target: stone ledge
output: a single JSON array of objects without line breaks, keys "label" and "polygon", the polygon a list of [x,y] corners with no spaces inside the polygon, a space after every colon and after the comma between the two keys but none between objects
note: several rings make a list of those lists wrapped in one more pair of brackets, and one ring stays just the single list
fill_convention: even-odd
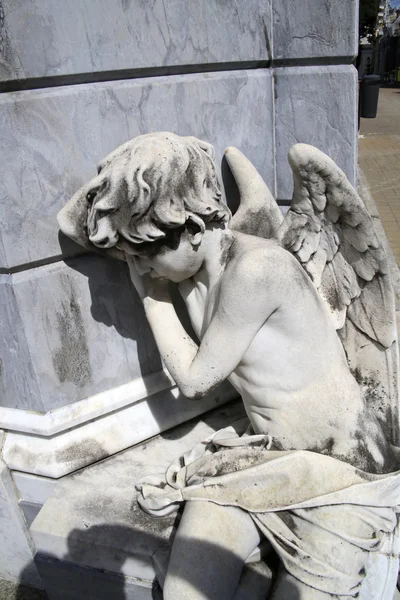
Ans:
[{"label": "stone ledge", "polygon": [[82,424],[93,419],[100,417],[140,401],[158,392],[174,388],[175,384],[167,370],[164,369],[136,379],[130,382],[91,396],[83,400],[50,411],[46,413],[41,413],[4,407],[0,407],[0,426],[6,430],[21,433],[28,433],[45,437],[49,437]]},{"label": "stone ledge", "polygon": [[156,393],[141,401],[50,437],[11,432],[7,433],[3,448],[3,459],[12,470],[53,478],[59,478],[121,451],[143,441],[229,401],[238,395],[226,381],[212,393],[200,401],[190,401],[181,394],[176,387]]},{"label": "stone ledge", "polygon": [[169,549],[174,530],[176,516],[172,516],[162,519],[155,519],[142,512],[136,502],[135,484],[145,475],[163,473],[172,461],[183,452],[215,431],[243,417],[244,409],[242,402],[238,401],[208,413],[198,420],[188,422],[150,440],[65,478],[58,484],[53,494],[47,501],[31,526],[31,533],[37,548],[39,557],[71,563],[78,566],[105,570],[123,575],[152,581],[155,575],[152,557],[158,549]]}]

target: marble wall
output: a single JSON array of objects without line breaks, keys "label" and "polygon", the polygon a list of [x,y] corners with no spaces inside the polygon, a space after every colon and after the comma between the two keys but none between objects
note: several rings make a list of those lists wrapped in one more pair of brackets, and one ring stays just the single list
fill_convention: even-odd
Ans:
[{"label": "marble wall", "polygon": [[[0,408],[49,412],[162,369],[140,305],[130,286],[124,265],[88,254],[59,234],[55,216],[69,197],[94,173],[97,162],[116,146],[140,133],[162,130],[201,137],[215,144],[219,168],[225,146],[236,145],[253,161],[278,199],[288,200],[293,187],[286,153],[296,141],[313,143],[332,156],[355,183],[357,118],[356,109],[356,73],[351,63],[356,52],[357,0],[338,0],[322,3],[318,0],[257,0],[224,2],[204,0],[189,3],[184,0],[112,0],[92,0],[61,3],[57,0],[3,0],[0,9],[0,150],[0,296],[2,303],[0,362]],[[7,413],[0,412],[0,425],[7,429]]]},{"label": "marble wall", "polygon": [[37,489],[38,479],[58,478],[231,400],[233,391],[225,386],[200,403],[187,404],[164,372],[141,306],[131,286],[125,265],[87,253],[59,234],[55,216],[69,197],[94,173],[98,161],[114,147],[141,133],[162,130],[200,137],[215,145],[219,171],[226,173],[221,162],[225,146],[236,145],[255,163],[277,199],[289,199],[293,188],[286,154],[294,142],[311,142],[332,156],[355,183],[357,153],[356,73],[352,63],[357,50],[357,0],[246,0],[198,0],[192,3],[185,0],[1,0],[0,5],[0,340],[0,429],[1,444],[0,471],[0,576],[41,586],[31,562],[33,547],[10,480],[10,467]]}]

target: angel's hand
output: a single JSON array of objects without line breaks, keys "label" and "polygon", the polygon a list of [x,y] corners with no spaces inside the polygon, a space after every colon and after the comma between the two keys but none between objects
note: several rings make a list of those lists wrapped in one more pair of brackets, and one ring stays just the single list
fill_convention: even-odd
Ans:
[{"label": "angel's hand", "polygon": [[129,269],[131,280],[140,297],[143,301],[147,298],[160,301],[167,299],[169,299],[168,280],[150,277],[148,274],[140,275],[136,266],[134,257],[127,254],[125,256]]}]

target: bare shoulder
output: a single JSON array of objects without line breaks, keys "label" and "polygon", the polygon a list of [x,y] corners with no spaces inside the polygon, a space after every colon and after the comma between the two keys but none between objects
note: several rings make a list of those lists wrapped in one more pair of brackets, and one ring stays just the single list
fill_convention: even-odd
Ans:
[{"label": "bare shoulder", "polygon": [[297,271],[300,266],[294,257],[273,240],[269,240],[248,235],[235,233],[234,241],[231,247],[227,263],[227,275],[235,280],[238,278],[245,281],[255,281],[264,280],[279,282],[293,276],[294,271]]},{"label": "bare shoulder", "polygon": [[302,273],[295,275],[298,270],[303,271],[295,258],[273,240],[267,240],[244,234],[235,234],[234,241],[230,249],[224,276],[221,282],[221,299],[225,307],[232,306],[248,307],[249,311],[258,311],[257,306],[260,305],[260,310],[270,312],[281,306],[288,294],[294,294],[293,280],[302,277]]}]

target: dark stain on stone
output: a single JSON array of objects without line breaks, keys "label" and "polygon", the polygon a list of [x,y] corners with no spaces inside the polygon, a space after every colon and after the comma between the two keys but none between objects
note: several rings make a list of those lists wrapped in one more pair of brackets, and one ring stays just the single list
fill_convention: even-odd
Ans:
[{"label": "dark stain on stone", "polygon": [[234,241],[230,240],[228,240],[223,236],[222,235],[220,242],[221,251],[221,255],[220,262],[221,266],[226,266],[229,260],[230,256],[230,249]]},{"label": "dark stain on stone", "polygon": [[73,463],[74,469],[76,469],[98,461],[108,455],[107,451],[94,439],[85,439],[78,443],[75,443],[55,453],[55,458],[57,463]]},{"label": "dark stain on stone", "polygon": [[71,382],[83,388],[90,380],[91,376],[91,372],[89,356],[89,352],[85,337],[83,319],[79,305],[74,296],[73,289],[69,290],[69,299],[63,303],[62,312],[58,312],[56,316],[57,320],[57,327],[61,345],[59,349],[55,351],[52,359],[53,365],[61,383]]},{"label": "dark stain on stone", "polygon": [[265,40],[265,44],[267,52],[267,56],[269,61],[272,60],[272,56],[271,45],[269,38],[267,23],[264,20],[263,25],[263,31]]},{"label": "dark stain on stone", "polygon": [[324,290],[325,292],[326,300],[328,301],[329,305],[333,311],[340,310],[342,309],[343,305],[341,301],[339,296],[338,291],[334,285],[331,285],[328,290]]},{"label": "dark stain on stone", "polygon": [[374,374],[370,373],[366,374],[362,373],[360,368],[358,367],[354,369],[350,369],[353,376],[362,389],[368,408],[372,410],[379,420],[384,419],[386,415],[387,395],[379,379],[379,373]]},{"label": "dark stain on stone", "polygon": [[2,67],[7,69],[7,76],[18,72],[18,58],[13,52],[9,36],[7,31],[6,20],[5,12],[4,7],[2,2],[0,2],[0,57],[2,57]]}]

